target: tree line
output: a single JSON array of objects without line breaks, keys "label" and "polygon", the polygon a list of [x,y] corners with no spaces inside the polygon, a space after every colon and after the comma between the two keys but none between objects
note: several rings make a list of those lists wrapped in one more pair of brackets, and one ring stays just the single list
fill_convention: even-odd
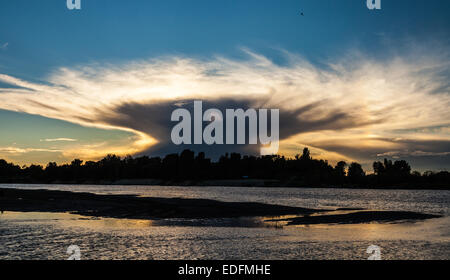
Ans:
[{"label": "tree line", "polygon": [[409,163],[403,160],[393,162],[385,158],[383,162],[377,161],[373,163],[373,173],[367,174],[359,163],[355,162],[349,163],[342,161],[333,166],[325,160],[312,158],[308,148],[304,148],[303,152],[292,158],[277,155],[257,156],[243,156],[238,153],[225,154],[215,162],[205,157],[205,153],[201,152],[197,154],[190,150],[185,150],[179,154],[170,154],[163,157],[150,157],[146,156],[136,157],[127,156],[122,158],[115,155],[109,155],[98,161],[83,161],[77,158],[69,164],[58,165],[54,162],[48,163],[46,167],[40,165],[20,166],[0,160],[0,183],[112,183],[119,180],[134,179],[156,179],[174,182],[214,180],[258,179],[275,180],[298,186],[356,186],[379,187],[409,186],[441,188],[450,188],[450,173],[446,171],[437,172],[427,171],[422,174],[416,171],[412,172]]}]

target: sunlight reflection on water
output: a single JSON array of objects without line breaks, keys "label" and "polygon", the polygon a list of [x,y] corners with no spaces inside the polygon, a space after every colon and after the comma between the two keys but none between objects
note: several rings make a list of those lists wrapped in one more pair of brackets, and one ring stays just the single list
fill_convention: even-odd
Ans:
[{"label": "sunlight reflection on water", "polygon": [[[67,213],[28,213],[6,212],[0,215],[0,259],[67,259],[67,247],[74,244],[81,248],[82,259],[367,259],[366,248],[374,243],[381,247],[383,259],[450,259],[450,242],[449,191],[394,191],[350,190],[287,189],[285,194],[282,190],[238,188],[227,189],[213,188],[151,187],[99,186],[99,193],[132,193],[142,195],[168,197],[181,196],[181,191],[186,191],[186,197],[211,198],[232,201],[254,201],[303,207],[322,208],[355,207],[374,208],[382,210],[404,210],[444,214],[446,217],[423,221],[381,224],[285,226],[263,222],[264,218],[219,219],[209,220],[182,220],[178,219],[158,220],[142,220],[99,218],[86,217]],[[49,186],[22,186],[28,188],[47,188],[86,191],[93,186]]]}]

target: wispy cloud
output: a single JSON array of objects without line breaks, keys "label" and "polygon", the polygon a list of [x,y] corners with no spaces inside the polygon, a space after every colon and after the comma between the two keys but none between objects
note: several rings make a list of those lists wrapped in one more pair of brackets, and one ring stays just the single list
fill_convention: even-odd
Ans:
[{"label": "wispy cloud", "polygon": [[0,42],[0,50],[7,50],[7,49],[9,45],[9,43],[8,42],[1,44]]},{"label": "wispy cloud", "polygon": [[63,151],[57,149],[53,149],[33,148],[24,148],[14,147],[10,146],[12,147],[0,147],[0,152],[4,153],[13,154],[23,154],[33,152],[46,152],[59,153]]},{"label": "wispy cloud", "polygon": [[381,154],[377,154],[378,157],[389,157],[398,158],[408,156],[406,157],[414,156],[412,157],[429,156],[446,156],[450,155],[450,152],[434,152],[414,151],[389,151],[391,152],[386,152]]},{"label": "wispy cloud", "polygon": [[42,139],[39,141],[44,142],[74,142],[78,141],[77,139],[67,138],[55,138],[51,139]]},{"label": "wispy cloud", "polygon": [[170,141],[169,137],[158,133],[158,128],[170,115],[164,116],[155,104],[170,104],[183,107],[190,100],[200,99],[214,104],[224,100],[232,100],[256,107],[279,108],[289,118],[285,118],[284,150],[289,151],[306,144],[321,150],[351,158],[374,156],[391,151],[410,150],[411,143],[394,141],[398,138],[424,140],[418,151],[438,153],[447,152],[445,145],[441,151],[433,151],[431,140],[448,140],[448,131],[431,129],[435,127],[450,127],[450,109],[449,78],[450,60],[446,54],[439,57],[427,56],[399,56],[386,60],[374,60],[360,54],[349,56],[344,60],[330,62],[324,67],[315,66],[299,56],[286,53],[287,65],[279,65],[261,55],[245,50],[248,56],[246,60],[237,60],[221,57],[205,60],[182,57],[167,57],[156,59],[137,61],[119,65],[88,65],[58,69],[42,84],[25,81],[8,75],[0,75],[0,81],[20,87],[20,89],[0,88],[0,108],[40,115],[88,126],[119,129],[133,132],[137,135],[131,144],[123,147],[124,152],[141,152],[156,144]]}]

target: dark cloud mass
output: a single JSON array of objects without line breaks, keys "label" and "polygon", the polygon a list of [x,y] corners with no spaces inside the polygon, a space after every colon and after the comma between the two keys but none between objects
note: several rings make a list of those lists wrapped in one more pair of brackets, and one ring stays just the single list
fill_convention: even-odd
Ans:
[{"label": "dark cloud mass", "polygon": [[[247,154],[259,154],[260,146],[256,145],[174,145],[171,141],[170,134],[175,122],[171,122],[170,118],[173,111],[181,107],[190,110],[193,119],[193,106],[194,100],[175,100],[175,101],[147,104],[129,103],[123,104],[111,110],[115,114],[102,114],[102,122],[115,126],[128,127],[143,132],[157,139],[159,143],[141,154],[163,155],[169,153],[179,152],[187,148],[197,151],[205,151],[207,155],[215,158],[220,155],[225,153],[236,152]],[[315,115],[325,107],[327,103],[319,102],[315,102],[292,110],[280,109],[280,141],[295,135],[302,133],[324,130],[336,130],[356,127],[366,125],[368,122],[352,116],[347,113],[336,110],[327,112],[319,115]],[[246,110],[250,108],[261,109],[277,109],[268,107],[267,102],[248,98],[243,98],[239,99],[218,99],[203,101],[203,112],[211,108],[220,109],[224,115],[226,109],[242,109]],[[246,132],[248,136],[248,122],[246,125]],[[208,123],[204,122],[204,128]],[[224,130],[224,138],[226,134]]]},{"label": "dark cloud mass", "polygon": [[[396,160],[402,159],[410,162],[415,169],[423,171],[430,170],[450,170],[450,140],[425,140],[405,139],[383,138],[378,138],[377,141],[381,141],[379,145],[369,146],[360,146],[352,144],[354,140],[350,141],[348,145],[341,143],[337,143],[332,140],[309,143],[314,147],[339,153],[361,161],[365,163],[365,167],[370,170],[371,166],[371,161],[376,160],[381,160],[385,158]],[[393,145],[397,147],[394,149],[389,147]]]}]

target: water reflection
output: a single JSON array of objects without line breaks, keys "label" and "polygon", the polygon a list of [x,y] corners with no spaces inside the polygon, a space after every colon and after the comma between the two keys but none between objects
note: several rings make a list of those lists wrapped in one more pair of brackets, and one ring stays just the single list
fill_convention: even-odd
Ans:
[{"label": "water reflection", "polygon": [[[196,188],[145,186],[85,186],[7,185],[11,187],[55,189],[101,193],[130,194],[159,197],[207,198],[228,201],[250,201],[310,208],[356,208],[420,212],[446,215],[442,218],[415,222],[385,223],[346,225],[332,224],[286,226],[285,220],[296,216],[246,218],[236,219],[184,220],[178,219],[144,220],[94,218],[66,213],[20,213],[7,211],[0,215],[0,259],[67,259],[66,248],[73,244],[80,246],[83,259],[254,259],[258,260],[273,259],[367,259],[366,248],[374,243],[382,248],[383,259],[450,259],[450,191],[406,191],[313,189],[220,188],[200,187]],[[347,213],[356,209],[341,209],[338,213]]]},{"label": "water reflection", "polygon": [[448,217],[412,223],[384,224],[286,226],[266,226],[267,221],[276,217],[252,219],[236,219],[235,223],[243,226],[225,226],[233,222],[214,219],[207,221],[189,220],[186,225],[175,220],[161,220],[153,221],[143,220],[91,218],[67,213],[29,213],[5,212],[0,218],[0,259],[66,259],[66,247],[75,244],[81,247],[82,259],[367,259],[365,249],[372,244],[376,244],[383,249],[383,259],[448,259],[450,250],[450,221]]},{"label": "water reflection", "polygon": [[90,217],[69,213],[60,213],[38,212],[13,212],[7,211],[0,216],[0,220],[27,223],[54,223],[63,227],[82,227],[94,230],[109,229],[121,229],[146,228],[154,225],[152,220],[125,219],[105,218]]},{"label": "water reflection", "polygon": [[259,188],[237,187],[199,187],[161,186],[83,185],[38,185],[16,184],[1,184],[1,188],[41,189],[75,191],[80,192],[89,192],[99,194],[127,194],[152,197],[183,198],[193,198],[210,199],[234,202],[258,202],[272,204],[277,204],[296,207],[315,208],[335,210],[339,208],[358,208],[376,210],[390,210],[442,214],[450,215],[450,191],[418,190],[382,190],[360,189],[335,189],[323,188],[319,189],[309,188]]}]

